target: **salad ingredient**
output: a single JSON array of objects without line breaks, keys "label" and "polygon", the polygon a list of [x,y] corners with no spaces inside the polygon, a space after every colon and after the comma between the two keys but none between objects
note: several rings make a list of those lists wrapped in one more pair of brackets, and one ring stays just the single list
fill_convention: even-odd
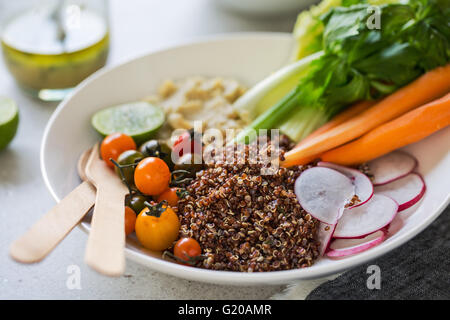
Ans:
[{"label": "salad ingredient", "polygon": [[370,171],[373,176],[373,184],[376,186],[385,184],[394,181],[407,175],[413,171],[417,167],[418,163],[417,159],[411,155],[405,152],[397,150],[373,160],[367,163]]},{"label": "salad ingredient", "polygon": [[[326,121],[327,119],[322,112],[318,112],[312,108],[303,108],[289,117],[289,121],[283,122],[279,127],[280,131],[290,137],[294,141],[301,141],[306,138],[309,134],[317,128],[322,126]],[[304,119],[308,119],[307,123]]]},{"label": "salad ingredient", "polygon": [[182,237],[176,243],[173,250],[175,257],[176,257],[182,260],[189,261],[193,258],[196,257],[200,256],[202,252],[201,249],[200,245],[196,240],[192,238]]},{"label": "salad ingredient", "polygon": [[[278,168],[271,175],[262,175],[261,170],[266,166],[260,162],[250,163],[248,155],[257,146],[256,142],[237,150],[236,158],[245,159],[245,163],[223,163],[208,164],[186,187],[189,194],[178,202],[177,206],[181,221],[180,237],[190,237],[198,240],[205,258],[199,266],[208,269],[253,272],[284,270],[311,266],[319,256],[319,243],[316,239],[319,222],[303,210],[297,200],[294,191],[294,183],[299,174],[308,167]],[[291,147],[285,136],[280,136],[281,157],[285,148]]]},{"label": "salad ingredient", "polygon": [[201,121],[204,130],[211,128],[222,130],[224,134],[226,129],[241,129],[245,124],[231,106],[234,101],[244,93],[246,89],[237,80],[216,77],[212,78],[195,76],[182,79],[164,81],[158,90],[157,94],[144,99],[161,107],[166,115],[167,121],[159,131],[156,138],[166,141],[171,147],[173,142],[172,137],[172,131],[176,129],[184,129],[188,130],[194,128],[194,121]]},{"label": "salad ingredient", "polygon": [[14,101],[8,98],[4,97],[0,97],[0,150],[4,149],[11,141],[14,137],[17,131],[18,126],[19,122],[19,114],[17,106]]},{"label": "salad ingredient", "polygon": [[314,217],[322,222],[329,224],[335,224],[346,206],[350,204],[355,195],[355,188],[350,179],[341,173],[335,170],[323,167],[314,167],[304,171],[295,182],[295,193],[302,208]]},{"label": "salad ingredient", "polygon": [[359,207],[345,210],[337,225],[333,235],[334,238],[360,238],[377,231],[387,226],[393,220],[397,213],[399,207],[395,200],[381,194],[375,194],[367,203]]},{"label": "salad ingredient", "polygon": [[118,164],[124,167],[115,167],[115,170],[118,176],[122,179],[122,173],[123,177],[125,183],[129,186],[134,186],[134,174],[135,168],[131,164],[136,164],[142,160],[144,156],[141,152],[134,150],[128,150],[120,154],[120,155],[117,159]]},{"label": "salad ingredient", "polygon": [[361,113],[375,104],[375,101],[363,101],[353,105],[353,106],[345,110],[334,117],[329,121],[325,124],[310,134],[297,145],[298,146],[303,145],[307,141],[322,134],[356,116]]},{"label": "salad ingredient", "polygon": [[140,152],[144,154],[147,157],[157,157],[162,159],[168,165],[169,169],[173,170],[174,164],[172,160],[172,155],[171,157],[172,150],[164,141],[156,140],[153,139],[143,143],[140,147]]},{"label": "salad ingredient", "polygon": [[182,176],[182,178],[195,178],[197,172],[198,172],[204,168],[204,164],[202,163],[195,163],[196,157],[197,156],[191,153],[188,153],[179,158],[177,162],[174,167],[175,172],[180,171],[185,171],[185,172]]},{"label": "salad ingredient", "polygon": [[386,195],[394,199],[399,205],[398,211],[402,211],[410,207],[418,202],[423,196],[426,190],[426,185],[422,177],[417,173],[411,173],[406,176],[384,185],[376,187],[375,190],[376,194]]},{"label": "salad ingredient", "polygon": [[385,98],[364,112],[353,118],[308,141],[301,145],[286,153],[286,159],[283,165],[305,164],[305,159],[309,159],[312,156],[317,155],[355,139],[386,122],[396,118],[413,109],[443,94],[447,93],[450,89],[450,64],[444,67],[440,67],[428,72],[413,82]]},{"label": "salad ingredient", "polygon": [[135,213],[137,212],[141,212],[146,206],[145,207],[145,202],[151,200],[143,195],[137,194],[128,194],[126,198],[125,204],[132,209]]},{"label": "salad ingredient", "polygon": [[[245,128],[236,135],[235,140],[236,143],[249,143],[254,135],[253,132],[262,129],[270,129],[279,127],[283,123],[283,119],[293,116],[293,109],[298,106],[298,102],[297,95],[299,88],[295,88],[268,109],[261,114],[255,119]],[[299,135],[306,135],[309,133],[304,131],[304,126],[309,126],[309,121],[302,124],[298,123],[288,128],[298,128]],[[309,119],[309,116],[302,116],[301,119]],[[296,139],[290,136],[292,140],[296,141]],[[324,115],[322,119],[326,119]],[[299,120],[296,116],[295,120]],[[318,112],[319,116],[320,116],[319,110]],[[310,116],[313,113],[309,113]],[[306,113],[306,111],[301,111]]]},{"label": "salad ingredient", "polygon": [[292,60],[298,60],[323,49],[323,36],[324,26],[320,17],[334,7],[340,6],[344,5],[342,0],[324,0],[316,5],[312,6],[307,10],[302,11],[298,16],[293,31],[293,35],[295,39],[295,47],[293,51]]},{"label": "salad ingredient", "polygon": [[317,239],[320,243],[319,251],[321,257],[322,256],[323,256],[327,250],[328,249],[333,237],[334,231],[336,227],[336,224],[329,224],[322,222],[321,221],[318,228]]},{"label": "salad ingredient", "polygon": [[115,106],[103,109],[94,114],[91,122],[96,131],[105,136],[117,132],[125,133],[133,138],[137,144],[140,144],[154,136],[155,134],[164,122],[165,118],[163,110],[160,108],[147,102],[140,101],[138,102],[133,102]]},{"label": "salad ingredient", "polygon": [[357,164],[371,160],[399,148],[418,141],[450,125],[450,93],[443,97],[411,111],[398,118],[384,124],[367,133],[363,136],[345,145],[329,151],[322,155],[322,159],[329,161],[346,165]]},{"label": "salad ingredient", "polygon": [[366,251],[367,250],[376,246],[385,240],[386,236],[386,232],[383,230],[381,230],[361,239],[337,239],[333,241],[330,245],[330,250],[325,254],[331,258],[339,258],[344,257]]},{"label": "salad ingredient", "polygon": [[165,250],[171,246],[178,236],[180,226],[180,222],[176,213],[172,209],[172,208],[163,203],[158,204],[153,206],[149,204],[137,217],[135,229],[136,235],[141,244],[146,248],[150,250],[159,251]]},{"label": "salad ingredient", "polygon": [[328,162],[319,162],[317,165],[320,167],[326,167],[337,171],[345,175],[351,180],[355,187],[355,194],[357,197],[357,201],[354,201],[354,205],[353,205],[348,208],[352,208],[360,206],[370,200],[373,195],[374,190],[373,185],[369,178],[364,174],[358,170],[338,165]]},{"label": "salad ingredient", "polygon": [[133,232],[134,232],[135,228],[136,219],[136,215],[135,211],[131,208],[127,206],[125,206],[125,235],[127,236]]},{"label": "salad ingredient", "polygon": [[134,174],[134,178],[135,184],[139,191],[147,195],[151,195],[155,196],[160,194],[168,188],[171,176],[170,170],[167,165],[162,159],[155,157],[147,157],[140,161],[136,167]]},{"label": "salad ingredient", "polygon": [[[339,6],[348,6],[352,4],[351,1],[334,0],[324,0],[316,6],[312,6],[310,10],[301,12],[298,17],[293,33],[296,40],[296,47],[293,54],[293,60],[299,60],[279,70],[262,81],[253,87],[234,103],[233,107],[247,123],[253,120],[279,101],[293,89],[295,88],[301,78],[306,75],[311,63],[323,54],[323,37],[324,26],[320,16],[334,7]],[[306,122],[299,121],[302,117],[298,115],[295,119],[289,119],[283,129],[292,131],[290,137],[297,136],[302,137],[302,134],[296,133],[295,128],[299,125],[301,130]],[[369,3],[375,3],[379,5],[384,3],[397,1],[370,0]],[[323,117],[313,125],[319,126],[324,122]],[[254,123],[255,128],[258,123]],[[283,132],[289,135],[289,132]]]},{"label": "salad ingredient", "polygon": [[[289,136],[294,140],[304,136],[353,103],[364,100],[378,99],[389,94],[406,85],[427,71],[438,68],[413,86],[406,89],[412,92],[401,99],[406,90],[383,102],[390,112],[386,112],[391,118],[386,119],[381,117],[382,121],[376,124],[369,122],[372,126],[368,130],[383,122],[392,119],[392,114],[396,116],[409,110],[406,106],[414,107],[446,93],[449,83],[448,67],[438,69],[450,61],[450,42],[448,38],[450,27],[444,22],[448,20],[448,4],[442,1],[434,0],[423,1],[411,0],[401,4],[389,4],[378,7],[381,24],[380,28],[368,28],[366,24],[373,14],[368,4],[360,4],[347,7],[334,8],[321,18],[324,24],[323,43],[324,54],[312,62],[305,75],[300,80],[297,86],[283,98],[259,116],[235,138],[237,142],[245,142],[250,131],[262,129],[282,128],[286,122],[293,121],[297,123],[298,132]],[[312,155],[304,152],[290,153],[291,161]],[[306,108],[314,110],[309,116],[295,117],[295,113],[304,113]],[[333,143],[338,142],[337,146],[348,141],[338,141],[331,139]],[[309,125],[313,119],[316,123],[316,127]],[[357,137],[367,131],[356,133]],[[403,107],[396,107],[398,101]]]},{"label": "salad ingredient", "polygon": [[233,104],[233,108],[239,115],[241,119],[245,120],[247,124],[254,120],[254,119],[279,101],[295,87],[302,75],[304,75],[310,66],[311,62],[321,56],[324,52],[319,52],[301,60],[286,66],[275,72],[255,85],[243,95]]},{"label": "salad ingredient", "polygon": [[136,150],[136,144],[133,139],[129,136],[123,133],[112,133],[103,139],[100,148],[101,157],[110,168],[114,168],[114,164],[109,160],[112,159],[117,162],[118,157],[124,152],[128,150]]},{"label": "salad ingredient", "polygon": [[178,203],[179,199],[183,198],[187,193],[187,191],[181,188],[175,187],[173,187],[168,189],[159,195],[157,199],[158,202],[167,201],[169,206],[174,207],[176,207]]},{"label": "salad ingredient", "polygon": [[202,143],[200,134],[196,134],[194,130],[186,130],[185,132],[178,136],[174,143],[172,148],[174,153],[179,157],[181,157],[185,154],[190,154],[188,153],[197,154],[202,154]]},{"label": "salad ingredient", "polygon": [[368,0],[364,1],[356,0],[324,0],[319,3],[310,7],[309,10],[304,10],[298,15],[296,23],[294,27],[293,34],[296,41],[296,45],[293,51],[292,60],[297,60],[323,49],[323,39],[324,25],[321,17],[331,9],[340,6],[346,7],[363,2],[373,5],[380,5],[401,2],[397,0]]}]

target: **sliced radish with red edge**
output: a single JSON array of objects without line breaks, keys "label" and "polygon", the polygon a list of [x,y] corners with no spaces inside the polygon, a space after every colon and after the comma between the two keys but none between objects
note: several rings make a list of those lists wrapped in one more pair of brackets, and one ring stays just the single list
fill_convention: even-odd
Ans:
[{"label": "sliced radish with red edge", "polygon": [[337,239],[330,243],[330,248],[326,254],[329,258],[340,258],[359,253],[363,252],[367,250],[376,246],[385,240],[386,236],[386,232],[384,230],[380,230],[365,237],[361,239]]},{"label": "sliced radish with red edge", "polygon": [[417,166],[418,162],[414,157],[409,154],[402,151],[395,151],[368,162],[369,168],[374,177],[373,182],[374,186],[386,184],[401,178],[407,175],[413,171]]},{"label": "sliced radish with red edge", "polygon": [[336,238],[344,238],[348,239],[357,238],[362,238],[385,227],[390,224],[395,217],[398,211],[398,204],[391,198],[387,196],[379,194],[375,194],[366,204],[352,209],[346,209],[343,215],[338,222],[333,237]]},{"label": "sliced radish with red edge", "polygon": [[420,174],[416,173],[411,173],[406,176],[392,182],[375,188],[375,193],[385,195],[390,197],[394,199],[399,205],[398,211],[402,211],[412,206],[418,202],[423,196],[426,190],[426,185],[423,179]]},{"label": "sliced radish with red edge", "polygon": [[349,208],[354,208],[360,206],[370,200],[373,194],[374,190],[373,184],[367,176],[361,172],[355,169],[346,167],[332,163],[328,162],[319,162],[317,166],[324,167],[336,170],[348,177],[351,180],[355,187],[355,193],[358,197],[359,201]]},{"label": "sliced radish with red edge", "polygon": [[320,249],[319,247],[320,255],[321,256],[323,256],[326,251],[327,250],[332,239],[333,235],[336,225],[328,224],[321,222],[320,221],[319,228],[317,235],[317,239],[320,243]]},{"label": "sliced radish with red edge", "polygon": [[341,173],[335,170],[323,167],[314,167],[304,171],[296,180],[294,190],[299,202],[303,209],[315,218],[325,223],[333,225],[337,222],[338,218],[344,210],[345,206],[355,196],[355,188],[350,179]]}]

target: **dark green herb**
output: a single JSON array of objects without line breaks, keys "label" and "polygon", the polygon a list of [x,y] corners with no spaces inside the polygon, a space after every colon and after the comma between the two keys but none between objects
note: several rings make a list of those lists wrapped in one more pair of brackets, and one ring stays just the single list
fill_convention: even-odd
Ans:
[{"label": "dark green herb", "polygon": [[[318,126],[353,103],[363,100],[377,99],[391,93],[412,81],[427,71],[450,62],[450,0],[412,0],[401,4],[388,4],[377,7],[379,11],[374,13],[369,4],[359,4],[346,7],[334,7],[321,17],[325,27],[323,35],[323,55],[312,63],[306,75],[300,82],[286,97],[256,118],[247,129],[242,131],[237,137],[237,142],[244,142],[252,130],[279,128],[284,129],[283,124],[290,120],[289,126],[304,136],[306,131],[312,132]],[[367,22],[379,13],[380,28],[369,28]],[[291,139],[298,140],[297,134],[290,134]],[[315,121],[315,125],[311,125],[311,121]]]}]

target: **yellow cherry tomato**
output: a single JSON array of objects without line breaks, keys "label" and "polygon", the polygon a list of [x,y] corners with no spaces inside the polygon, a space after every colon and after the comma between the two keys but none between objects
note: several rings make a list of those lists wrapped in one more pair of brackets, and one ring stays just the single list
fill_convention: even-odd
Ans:
[{"label": "yellow cherry tomato", "polygon": [[145,207],[138,216],[136,221],[135,230],[136,235],[141,244],[147,249],[155,251],[161,251],[169,248],[178,237],[180,226],[180,222],[176,213],[168,206],[160,206],[158,211],[158,204],[151,209]]}]

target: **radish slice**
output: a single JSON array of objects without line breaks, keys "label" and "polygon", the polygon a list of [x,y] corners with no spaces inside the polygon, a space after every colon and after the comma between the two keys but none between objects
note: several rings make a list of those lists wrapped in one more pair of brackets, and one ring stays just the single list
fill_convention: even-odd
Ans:
[{"label": "radish slice", "polygon": [[317,240],[320,241],[320,247],[319,252],[320,250],[320,256],[323,256],[326,251],[327,250],[332,239],[333,235],[336,225],[334,224],[335,225],[328,224],[321,222],[319,225],[319,229],[317,235]]},{"label": "radish slice", "polygon": [[304,171],[296,180],[294,189],[299,202],[303,209],[315,218],[325,223],[335,225],[345,206],[354,197],[355,189],[350,179],[337,171],[332,169],[321,167],[314,167]]},{"label": "radish slice", "polygon": [[367,236],[367,237],[360,239],[337,239],[332,242],[330,246],[330,250],[325,254],[329,257],[334,258],[339,258],[344,257],[355,254],[360,253],[374,247],[384,241],[386,237],[386,232],[381,230]]},{"label": "radish slice", "polygon": [[386,184],[401,178],[407,175],[413,171],[417,166],[418,162],[414,157],[404,152],[400,151],[395,151],[388,154],[378,158],[368,163],[370,170],[374,177],[373,183],[375,186],[380,185]]},{"label": "radish slice", "polygon": [[343,215],[337,224],[333,237],[338,238],[360,238],[377,231],[389,225],[396,215],[398,210],[398,204],[392,199],[386,196],[379,194],[375,194],[367,203],[359,207],[345,210]]},{"label": "radish slice", "polygon": [[359,202],[348,208],[354,208],[360,206],[370,200],[373,194],[374,190],[373,185],[369,178],[364,174],[358,170],[338,165],[333,163],[327,162],[319,162],[317,166],[324,167],[336,170],[348,177],[353,183],[355,187],[355,194],[359,197]]},{"label": "radish slice", "polygon": [[380,194],[388,196],[394,199],[399,205],[398,211],[402,211],[410,207],[419,201],[423,196],[426,190],[426,185],[422,177],[417,173],[411,173],[404,177],[387,184],[380,186],[376,187],[375,190],[376,194]]}]

